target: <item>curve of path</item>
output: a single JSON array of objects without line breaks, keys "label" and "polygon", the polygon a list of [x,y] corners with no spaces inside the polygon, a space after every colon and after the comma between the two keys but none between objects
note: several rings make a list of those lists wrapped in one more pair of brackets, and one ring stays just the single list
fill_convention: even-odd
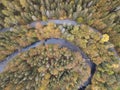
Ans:
[{"label": "curve of path", "polygon": [[89,65],[91,69],[91,73],[87,80],[86,79],[86,83],[85,81],[82,87],[80,84],[80,88],[84,88],[83,87],[85,88],[89,83],[90,85],[91,79],[95,71],[95,64],[91,62],[90,58],[78,47],[67,41],[63,39],[55,38],[51,38],[49,39],[48,39],[44,41],[39,41],[33,44],[21,49],[21,50],[15,52],[10,55],[5,59],[4,58],[3,62],[0,63],[0,71],[1,73],[4,69],[4,68],[10,60],[11,60],[20,53],[24,52],[30,49],[38,46],[42,44],[46,44],[44,45],[51,44],[59,44],[61,48],[63,47],[67,47],[69,49],[74,52],[79,52],[83,59],[84,60],[85,60],[88,65]]}]

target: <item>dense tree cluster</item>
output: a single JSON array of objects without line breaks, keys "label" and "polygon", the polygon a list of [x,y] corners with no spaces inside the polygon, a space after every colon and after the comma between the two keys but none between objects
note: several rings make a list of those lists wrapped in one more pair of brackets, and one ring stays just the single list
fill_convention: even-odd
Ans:
[{"label": "dense tree cluster", "polygon": [[90,68],[88,64],[82,58],[79,53],[80,52],[70,52],[72,51],[66,48],[59,48],[59,46],[57,45],[42,45],[20,54],[11,61],[0,76],[0,89],[3,90],[12,90],[10,89],[21,90],[23,89],[28,90],[55,90],[59,89],[68,90],[75,90],[79,88],[81,84],[82,85],[83,85],[90,75]]}]

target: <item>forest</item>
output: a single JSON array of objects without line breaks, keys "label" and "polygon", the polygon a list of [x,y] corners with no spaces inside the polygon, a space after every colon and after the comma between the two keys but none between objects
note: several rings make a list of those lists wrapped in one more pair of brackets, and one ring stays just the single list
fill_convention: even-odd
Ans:
[{"label": "forest", "polygon": [[0,90],[120,90],[120,0],[0,0]]}]

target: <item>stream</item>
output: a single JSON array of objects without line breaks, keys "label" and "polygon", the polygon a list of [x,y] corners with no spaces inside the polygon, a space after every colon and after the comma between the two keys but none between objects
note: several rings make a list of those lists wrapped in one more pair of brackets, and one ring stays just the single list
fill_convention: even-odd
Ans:
[{"label": "stream", "polygon": [[[1,62],[0,63],[0,72],[2,72],[4,68],[10,60],[11,60],[20,53],[24,52],[32,48],[34,48],[38,46],[38,45],[45,44],[45,45],[48,44],[59,44],[61,48],[62,47],[66,47],[70,49],[71,50],[76,52],[77,50],[80,54],[81,55],[82,55],[83,60],[85,60],[87,62],[91,69],[91,74],[87,81],[85,82],[83,86],[80,86],[79,90],[85,90],[86,86],[88,86],[91,82],[91,80],[94,74],[96,69],[96,65],[92,62],[91,61],[89,57],[83,52],[81,48],[76,46],[69,42],[63,39],[55,38],[52,38],[48,39],[44,41],[37,41],[37,42],[30,45],[24,48],[23,48],[20,50],[19,51],[17,50],[13,53],[11,54],[5,59]],[[37,22],[38,23],[39,23],[43,25],[46,25],[50,22],[54,23],[58,25],[62,24],[73,25],[78,25],[77,22],[70,20],[49,20],[47,21],[36,21],[29,24],[27,25],[31,28],[35,28]],[[120,60],[120,58],[116,51],[114,47],[110,47],[112,48],[108,48],[113,52],[114,52],[114,56],[119,60]],[[13,30],[12,26],[11,28],[5,28],[0,30],[0,32],[12,31]],[[102,38],[102,34],[97,30],[93,28],[89,27],[91,31],[92,30],[96,32],[99,32]]]}]

